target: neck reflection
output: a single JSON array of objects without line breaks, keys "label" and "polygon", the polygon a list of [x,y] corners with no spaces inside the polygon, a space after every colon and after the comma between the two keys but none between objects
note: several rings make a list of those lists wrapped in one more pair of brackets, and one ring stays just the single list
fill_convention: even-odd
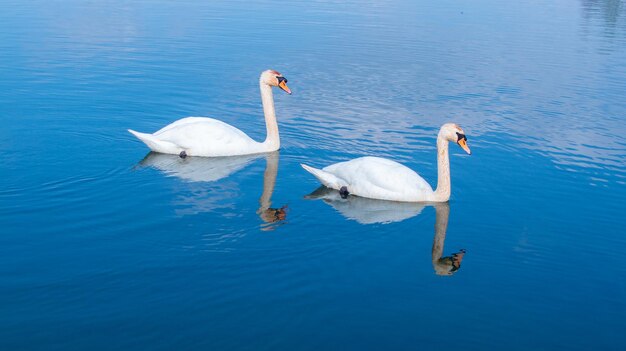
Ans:
[{"label": "neck reflection", "polygon": [[435,225],[435,235],[433,240],[432,253],[432,263],[435,274],[445,276],[451,275],[455,273],[460,269],[462,260],[466,252],[463,248],[459,252],[443,257],[444,243],[446,237],[448,221],[450,212],[449,202],[432,205],[435,207],[436,214]]},{"label": "neck reflection", "polygon": [[[176,155],[161,154],[152,152],[148,154],[139,162],[138,167],[152,167],[171,177],[175,177],[191,183],[214,182],[221,180],[241,170],[256,160],[263,157],[266,159],[266,166],[263,176],[263,188],[256,213],[263,222],[261,230],[272,230],[276,228],[277,224],[284,221],[287,215],[287,206],[273,208],[271,199],[274,191],[278,171],[279,151],[269,153],[226,157],[190,157],[183,159]],[[190,213],[207,212],[214,208],[219,208],[219,202],[225,200],[214,194],[210,197],[195,196],[193,202],[189,199],[184,201],[196,203],[196,209]]]},{"label": "neck reflection", "polygon": [[308,199],[321,199],[346,218],[365,225],[372,224],[385,224],[402,221],[419,215],[426,206],[433,206],[436,211],[432,252],[432,262],[435,274],[443,276],[453,275],[459,270],[466,251],[462,249],[448,256],[443,256],[446,235],[450,211],[450,206],[448,202],[440,203],[419,203],[399,202],[364,198],[350,195],[344,198],[335,190],[322,186],[306,197]]},{"label": "neck reflection", "polygon": [[266,223],[261,225],[261,229],[266,231],[276,229],[277,225],[284,223],[287,215],[287,206],[285,205],[279,208],[272,208],[272,203],[271,199],[275,186],[278,171],[279,153],[278,151],[266,154],[266,168],[263,177],[263,191],[259,201],[259,207],[257,211],[258,217]]}]

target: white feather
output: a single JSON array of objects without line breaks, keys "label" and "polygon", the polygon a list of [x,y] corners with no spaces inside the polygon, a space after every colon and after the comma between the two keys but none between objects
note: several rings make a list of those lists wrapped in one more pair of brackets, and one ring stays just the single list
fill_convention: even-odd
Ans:
[{"label": "white feather", "polygon": [[360,157],[352,160],[331,165],[320,170],[304,165],[303,168],[317,177],[321,183],[330,188],[338,190],[345,185],[350,194],[376,199],[411,202],[422,201],[429,201],[433,191],[429,184],[414,171],[401,164],[391,160],[377,157]]},{"label": "white feather", "polygon": [[461,147],[470,155],[470,150],[465,141],[463,131],[458,125],[451,123],[442,125],[437,138],[437,151],[438,185],[436,191],[420,176],[416,172],[397,162],[388,159],[376,157],[362,157],[351,160],[330,165],[322,169],[318,169],[302,164],[303,168],[315,176],[321,183],[327,187],[338,190],[345,186],[349,194],[368,198],[386,200],[406,202],[448,202],[451,192],[448,147],[448,141],[462,141]]},{"label": "white feather", "polygon": [[279,72],[269,70],[261,73],[260,87],[263,106],[267,130],[267,139],[263,142],[257,142],[240,130],[226,123],[212,118],[202,117],[187,117],[176,121],[164,127],[152,134],[137,132],[129,129],[128,131],[134,135],[148,146],[154,152],[170,154],[179,154],[183,151],[189,156],[205,156],[210,157],[233,156],[262,153],[274,151],[279,149],[280,143],[271,87],[276,85],[276,78]]}]

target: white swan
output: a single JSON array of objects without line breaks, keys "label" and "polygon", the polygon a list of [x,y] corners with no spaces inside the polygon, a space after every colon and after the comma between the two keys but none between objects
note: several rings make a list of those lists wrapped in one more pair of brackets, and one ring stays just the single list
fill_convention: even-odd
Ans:
[{"label": "white swan", "polygon": [[240,130],[219,120],[203,117],[189,117],[178,120],[166,126],[153,134],[141,133],[129,129],[128,131],[145,143],[152,151],[169,154],[177,154],[182,157],[189,156],[203,156],[210,157],[243,155],[275,151],[279,149],[280,145],[279,135],[275,112],[272,87],[277,86],[291,95],[290,89],[286,86],[287,80],[279,72],[272,70],[263,71],[260,77],[260,89],[267,130],[267,136],[264,142],[257,142]]},{"label": "white swan", "polygon": [[322,169],[318,169],[302,164],[303,168],[315,176],[321,183],[327,187],[338,190],[344,195],[351,194],[363,197],[386,200],[409,202],[448,202],[451,193],[449,160],[448,151],[448,142],[453,141],[459,144],[467,153],[471,154],[464,131],[457,124],[447,123],[442,126],[439,132],[437,140],[438,178],[437,190],[433,191],[430,185],[414,171],[401,164],[391,160],[377,157],[363,157],[344,162],[333,164]]}]

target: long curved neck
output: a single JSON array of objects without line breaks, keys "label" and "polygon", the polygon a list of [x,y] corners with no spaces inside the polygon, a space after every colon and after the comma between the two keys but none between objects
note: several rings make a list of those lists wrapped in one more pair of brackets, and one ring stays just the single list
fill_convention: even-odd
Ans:
[{"label": "long curved neck", "polygon": [[438,172],[438,180],[437,187],[433,195],[433,201],[440,202],[445,202],[449,200],[451,192],[451,187],[450,172],[448,148],[448,141],[440,135],[437,140],[437,150]]},{"label": "long curved neck", "polygon": [[278,127],[276,119],[273,95],[271,87],[267,84],[260,82],[260,86],[262,102],[266,125],[267,133],[267,137],[263,144],[267,147],[267,151],[274,151],[280,149],[280,141]]}]

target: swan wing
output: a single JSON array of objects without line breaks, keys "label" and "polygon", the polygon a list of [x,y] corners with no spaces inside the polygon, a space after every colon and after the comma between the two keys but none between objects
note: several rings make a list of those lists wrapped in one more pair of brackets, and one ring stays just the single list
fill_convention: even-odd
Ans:
[{"label": "swan wing", "polygon": [[215,119],[203,117],[189,117],[176,121],[154,133],[153,136],[165,142],[177,145],[190,156],[224,156],[246,154],[264,152],[262,144],[255,141],[240,130],[226,123]]},{"label": "swan wing", "polygon": [[206,122],[219,121],[211,118],[205,117],[186,117],[175,121],[167,125],[156,132],[154,134],[156,135],[167,131],[174,128],[183,126],[183,125],[202,122]]},{"label": "swan wing", "polygon": [[420,176],[415,172],[407,167],[399,163],[388,159],[376,157],[363,157],[331,165],[323,168],[323,171],[333,175],[347,184],[348,191],[352,194],[364,197],[387,200],[402,201],[427,201],[433,192],[431,186]]}]

